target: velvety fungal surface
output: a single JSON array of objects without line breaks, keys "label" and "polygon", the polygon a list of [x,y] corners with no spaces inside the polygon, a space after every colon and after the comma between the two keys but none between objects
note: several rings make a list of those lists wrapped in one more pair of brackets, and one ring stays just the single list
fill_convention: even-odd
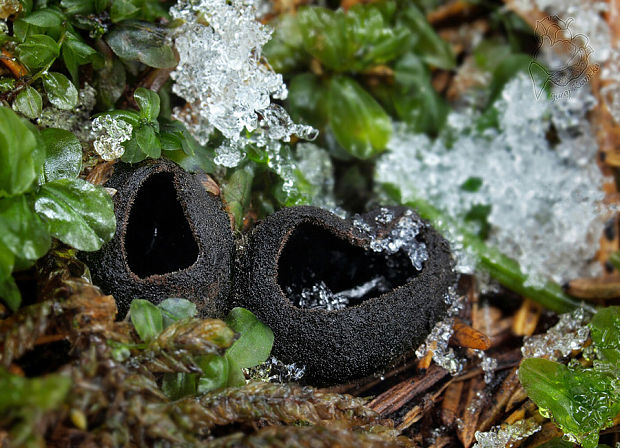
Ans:
[{"label": "velvety fungal surface", "polygon": [[203,315],[219,315],[229,295],[234,246],[230,222],[219,199],[208,193],[193,176],[170,161],[161,160],[142,164],[136,168],[118,163],[112,177],[105,186],[117,189],[114,199],[117,228],[116,236],[97,253],[82,255],[89,266],[94,280],[105,292],[115,297],[121,316],[127,309],[132,299],[141,298],[157,303],[169,297],[181,297],[194,300]]},{"label": "velvety fungal surface", "polygon": [[[357,222],[342,219],[322,209],[304,206],[284,209],[268,217],[254,229],[241,256],[235,280],[235,305],[244,306],[253,312],[275,332],[274,355],[284,362],[307,366],[305,380],[320,384],[338,383],[369,374],[392,365],[422,343],[436,322],[444,316],[447,309],[445,297],[455,280],[452,256],[447,242],[433,229],[409,209],[402,207],[383,208],[360,217]],[[397,229],[399,236],[402,218],[418,227],[416,238],[406,246],[398,247],[398,241],[381,240]],[[417,244],[425,256],[420,270],[413,265],[411,244]],[[384,243],[391,242],[393,250],[380,250],[377,241]]]}]

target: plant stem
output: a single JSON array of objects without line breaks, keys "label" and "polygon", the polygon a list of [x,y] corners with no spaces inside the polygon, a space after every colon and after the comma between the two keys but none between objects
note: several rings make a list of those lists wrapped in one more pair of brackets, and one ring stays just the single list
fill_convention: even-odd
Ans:
[{"label": "plant stem", "polygon": [[558,313],[568,312],[580,306],[580,302],[565,293],[560,285],[550,280],[541,286],[527,285],[528,275],[524,273],[517,261],[505,255],[495,248],[487,245],[477,236],[457,224],[450,218],[423,199],[417,197],[407,201],[407,205],[416,209],[422,218],[427,219],[443,234],[456,233],[466,249],[470,250],[477,257],[477,267],[486,271],[503,286],[524,296]]}]

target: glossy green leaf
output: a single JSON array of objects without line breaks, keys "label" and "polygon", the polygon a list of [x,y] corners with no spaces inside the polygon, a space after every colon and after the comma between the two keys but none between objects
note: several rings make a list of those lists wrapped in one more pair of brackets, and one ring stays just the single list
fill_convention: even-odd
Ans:
[{"label": "glossy green leaf", "polygon": [[78,104],[78,91],[72,82],[63,74],[54,72],[51,72],[43,77],[43,84],[50,102],[56,107],[63,110],[71,110]]},{"label": "glossy green leaf", "polygon": [[9,276],[4,279],[0,281],[0,299],[2,299],[12,311],[16,312],[21,304],[21,294],[12,276]]},{"label": "glossy green leaf", "polygon": [[392,125],[390,117],[374,98],[367,93],[357,82],[350,78],[342,76],[336,76],[330,82],[328,104],[329,125],[338,143],[349,153],[355,157],[362,159],[368,159],[384,151],[391,136],[392,130]]},{"label": "glossy green leaf", "polygon": [[229,371],[227,383],[227,387],[236,387],[241,386],[245,384],[245,376],[241,367],[237,364],[235,360],[231,358],[228,353],[224,354],[228,361]]},{"label": "glossy green leaf", "polygon": [[159,114],[160,108],[160,99],[157,93],[151,90],[140,87],[136,90],[134,94],[134,98],[140,109],[141,115],[146,119],[150,121],[156,121]]},{"label": "glossy green leaf", "polygon": [[162,311],[164,329],[173,323],[181,319],[195,317],[197,313],[196,305],[187,299],[179,298],[168,298],[161,302],[158,306]]},{"label": "glossy green leaf", "polygon": [[222,186],[221,191],[222,199],[225,203],[227,210],[233,215],[235,222],[235,227],[238,229],[242,227],[244,216],[249,206],[252,183],[254,175],[250,165],[247,165],[243,168],[234,170],[231,175]]},{"label": "glossy green leaf", "polygon": [[44,219],[51,234],[55,237],[79,250],[86,251],[94,251],[100,249],[103,244],[111,239],[115,231],[116,226],[113,203],[107,192],[103,189],[81,179],[58,179],[44,184],[36,194],[35,207],[38,214]]},{"label": "glossy green leaf", "polygon": [[23,195],[9,198],[0,199],[0,241],[17,256],[23,258],[31,260],[35,260],[46,254],[50,247],[51,243],[50,236],[43,222],[32,209],[25,196]]},{"label": "glossy green leaf", "polygon": [[445,122],[449,109],[448,105],[435,90],[432,85],[430,72],[417,56],[410,54],[402,58],[395,66],[395,77],[396,87],[393,100],[394,107],[399,118],[408,124],[413,132],[426,132],[437,133]]},{"label": "glossy green leaf", "polygon": [[116,23],[133,17],[139,13],[140,9],[137,4],[138,2],[135,0],[114,0],[110,9],[110,15],[112,22]]},{"label": "glossy green leaf", "polygon": [[22,17],[21,20],[29,24],[45,28],[54,27],[59,26],[65,19],[64,15],[58,11],[50,8],[43,8]]},{"label": "glossy green leaf", "polygon": [[[591,332],[591,337],[597,354],[599,358],[613,366],[620,372],[620,306],[610,306],[600,309],[594,316],[590,324]],[[620,395],[618,399],[620,402]]]},{"label": "glossy green leaf", "polygon": [[15,261],[15,257],[12,251],[1,242],[0,243],[0,281],[1,281],[9,277],[12,273]]},{"label": "glossy green leaf", "polygon": [[344,24],[343,14],[321,7],[301,7],[298,11],[298,21],[305,50],[327,67],[333,70],[341,70],[346,68],[346,62],[349,56],[349,50],[346,45],[348,41]]},{"label": "glossy green leaf", "polygon": [[0,196],[19,194],[29,190],[41,169],[38,163],[42,158],[40,153],[42,152],[34,133],[11,109],[0,107]]},{"label": "glossy green leaf", "polygon": [[72,179],[78,177],[81,170],[82,162],[82,147],[80,142],[74,134],[63,129],[48,128],[41,131],[41,137],[46,145],[46,155],[44,168],[45,180],[48,182],[64,178]]},{"label": "glossy green leaf", "polygon": [[12,109],[31,119],[36,119],[41,115],[42,109],[42,98],[38,91],[32,87],[26,86],[16,97],[12,104]]},{"label": "glossy green leaf", "polygon": [[52,374],[34,378],[27,378],[9,373],[4,369],[0,369],[0,412],[29,407],[38,412],[43,412],[55,409],[59,407],[63,404],[65,398],[71,387],[72,381],[69,376],[57,374]]},{"label": "glossy green leaf", "polygon": [[597,444],[599,431],[613,424],[612,420],[620,411],[620,399],[617,392],[618,388],[618,381],[614,374],[607,371],[601,371],[577,367],[570,368],[562,364],[544,359],[531,358],[523,361],[519,368],[519,378],[528,395],[539,407],[543,414],[550,414],[557,425],[565,432],[575,437],[584,448],[595,448]]},{"label": "glossy green leaf", "polygon": [[137,163],[142,161],[147,158],[147,154],[144,153],[138,145],[136,140],[137,139],[133,138],[123,143],[125,150],[120,160],[126,163]]},{"label": "glossy green leaf", "polygon": [[28,67],[32,71],[44,67],[52,62],[59,54],[60,49],[56,41],[47,35],[36,34],[27,37],[24,43],[17,46],[17,53],[20,61]]},{"label": "glossy green leaf", "polygon": [[159,308],[147,300],[139,299],[134,299],[130,305],[130,317],[136,331],[143,342],[149,343],[156,339],[163,330],[163,313]]},{"label": "glossy green leaf", "polygon": [[94,13],[95,9],[93,0],[61,0],[60,5],[68,15],[72,15],[79,14],[86,15]]},{"label": "glossy green leaf", "polygon": [[443,69],[453,69],[456,65],[456,60],[449,43],[440,38],[436,32],[426,19],[425,15],[410,1],[402,7],[399,16],[402,25],[407,27],[418,37],[413,49],[414,53],[420,57],[425,62],[430,65]]},{"label": "glossy green leaf", "polygon": [[225,321],[231,329],[240,334],[240,336],[227,351],[226,354],[239,368],[247,368],[255,366],[267,360],[271,352],[274,338],[273,333],[270,328],[265,325],[252,313],[244,308],[237,307],[232,309],[226,318]]},{"label": "glossy green leaf", "polygon": [[318,77],[310,73],[303,73],[292,78],[289,84],[289,106],[291,117],[296,121],[302,121],[311,125],[317,128],[321,128],[326,124],[327,118],[327,103],[326,99],[327,87]]},{"label": "glossy green leaf", "polygon": [[197,386],[197,374],[180,373],[165,373],[162,380],[162,391],[170,400],[176,400],[188,396],[192,396],[196,394]]},{"label": "glossy green leaf", "polygon": [[148,66],[156,68],[173,68],[177,63],[173,49],[167,41],[166,33],[153,24],[144,22],[126,22],[116,27],[105,36],[106,41],[115,54],[121,58],[129,60],[136,60]]},{"label": "glossy green leaf", "polygon": [[161,143],[152,126],[146,124],[134,129],[133,138],[142,152],[152,158],[159,158],[161,155]]},{"label": "glossy green leaf", "polygon": [[197,393],[202,394],[223,388],[227,386],[229,375],[229,364],[227,356],[218,356],[213,354],[199,357],[198,364],[203,371],[198,380],[198,384]]}]

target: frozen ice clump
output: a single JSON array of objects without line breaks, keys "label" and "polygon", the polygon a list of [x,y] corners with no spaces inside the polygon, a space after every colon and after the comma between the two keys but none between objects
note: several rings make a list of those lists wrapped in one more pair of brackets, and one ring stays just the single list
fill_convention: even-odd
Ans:
[{"label": "frozen ice clump", "polygon": [[560,315],[559,322],[543,334],[525,337],[521,350],[524,358],[546,358],[552,360],[557,360],[568,355],[574,350],[580,350],[589,337],[589,328],[587,325],[593,315],[581,307],[572,312]]},{"label": "frozen ice clump", "polygon": [[[180,60],[171,76],[174,80],[173,91],[189,103],[190,113],[184,108],[175,110],[175,116],[186,123],[189,129],[201,144],[206,144],[211,130],[216,127],[229,141],[225,153],[230,154],[235,145],[239,151],[248,138],[246,131],[253,133],[249,138],[253,143],[263,146],[270,140],[289,141],[292,134],[311,139],[316,136],[316,131],[307,126],[295,124],[281,106],[271,103],[271,99],[286,99],[288,92],[281,76],[273,71],[261,54],[262,48],[270,38],[271,31],[255,19],[256,10],[252,1],[238,0],[180,0],[170,11],[171,17],[182,24],[176,28],[173,36]],[[215,160],[230,166],[237,158],[222,156]]]},{"label": "frozen ice clump", "polygon": [[294,363],[286,364],[279,360],[272,355],[268,360],[261,364],[250,369],[246,369],[250,380],[285,383],[292,382],[298,382],[305,374],[305,366],[299,366]]},{"label": "frozen ice clump", "polygon": [[[535,283],[542,283],[546,275],[559,282],[591,274],[597,265],[590,262],[596,251],[607,214],[602,204],[604,179],[595,162],[597,145],[586,115],[595,102],[584,85],[580,98],[565,101],[535,100],[529,76],[521,74],[508,83],[494,106],[498,115],[499,126],[478,131],[476,127],[477,114],[469,110],[452,112],[444,135],[434,141],[425,135],[409,133],[404,127],[397,127],[387,151],[377,162],[375,177],[378,184],[389,184],[399,189],[404,203],[420,197],[462,222],[475,207],[488,206],[489,243],[517,260]],[[444,235],[451,241],[460,272],[473,272],[476,257],[466,251],[455,233]],[[548,142],[547,134],[553,126],[560,141],[554,145]],[[478,231],[474,220],[471,230]]]},{"label": "frozen ice clump", "polygon": [[427,337],[424,343],[415,352],[416,356],[421,359],[430,351],[432,352],[432,358],[435,363],[449,372],[453,376],[459,374],[463,369],[466,363],[466,359],[458,357],[453,348],[449,346],[449,341],[453,333],[454,318],[461,310],[463,306],[463,298],[457,294],[452,288],[444,295],[444,300],[449,306],[446,318],[436,324]]},{"label": "frozen ice clump", "polygon": [[40,116],[37,120],[38,125],[44,127],[50,127],[64,129],[73,132],[81,142],[86,142],[92,140],[90,117],[93,110],[96,104],[96,90],[86,82],[83,88],[79,90],[77,106],[71,110],[62,110],[52,106],[44,108]]},{"label": "frozen ice clump", "polygon": [[92,131],[95,137],[93,144],[95,151],[105,160],[113,160],[119,158],[123,155],[125,149],[122,145],[123,142],[128,141],[131,137],[133,128],[132,125],[124,121],[113,117],[107,114],[104,114],[94,119],[92,123]]},{"label": "frozen ice clump", "polygon": [[529,418],[524,420],[520,420],[511,425],[505,425],[493,427],[489,432],[476,432],[475,436],[477,443],[472,446],[475,448],[504,448],[512,445],[512,443],[525,439],[537,432],[541,429],[541,425],[533,418]]},{"label": "frozen ice clump", "polygon": [[[409,209],[400,217],[396,220],[388,208],[382,208],[379,213],[375,218],[375,223],[367,223],[357,215],[352,222],[356,228],[369,236],[370,240],[370,248],[376,252],[382,252],[388,254],[395,254],[402,250],[406,252],[410,259],[414,267],[418,270],[422,270],[423,264],[428,258],[428,253],[425,243],[418,241],[417,236],[422,228],[426,224],[414,218],[412,213]],[[390,228],[389,232],[382,231],[385,227]]]}]

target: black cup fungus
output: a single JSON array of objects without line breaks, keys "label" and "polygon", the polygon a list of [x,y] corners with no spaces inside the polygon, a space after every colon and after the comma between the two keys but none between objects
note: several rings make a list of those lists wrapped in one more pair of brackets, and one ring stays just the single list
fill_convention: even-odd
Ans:
[{"label": "black cup fungus", "polygon": [[[444,317],[448,307],[446,295],[457,279],[453,269],[453,260],[447,241],[411,210],[404,207],[391,207],[371,212],[361,217],[366,224],[364,229],[327,211],[314,207],[303,206],[286,208],[268,217],[256,226],[241,252],[239,266],[235,275],[235,296],[233,305],[246,307],[271,328],[275,334],[274,355],[283,362],[306,366],[306,381],[324,385],[349,381],[389,367],[421,344],[437,322]],[[405,215],[420,228],[415,242],[424,244],[427,257],[419,270],[414,267],[408,252],[403,248],[392,253],[371,247],[372,235],[384,238]],[[312,301],[312,297],[327,298],[327,306]]]},{"label": "black cup fungus", "polygon": [[137,167],[117,163],[113,176],[104,186],[116,189],[114,200],[117,228],[114,238],[98,252],[80,254],[90,269],[94,282],[106,293],[115,296],[121,316],[125,313],[131,301],[137,297],[157,303],[169,297],[182,297],[195,302],[201,315],[219,315],[229,297],[232,266],[234,259],[234,242],[229,219],[219,199],[206,191],[197,178],[170,161],[161,160],[143,163]]}]

